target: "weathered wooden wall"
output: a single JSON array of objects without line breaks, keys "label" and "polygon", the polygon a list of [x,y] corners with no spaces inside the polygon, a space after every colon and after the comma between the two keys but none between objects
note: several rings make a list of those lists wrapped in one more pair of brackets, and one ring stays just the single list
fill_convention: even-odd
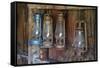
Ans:
[{"label": "weathered wooden wall", "polygon": [[26,53],[28,53],[27,49],[28,49],[27,45],[28,47],[27,43],[28,37],[27,39],[28,35],[27,29],[28,31],[27,27],[29,27],[25,25],[27,25],[27,18],[26,20],[27,16],[27,9],[25,4],[17,4],[17,9],[16,7],[17,15],[17,19],[16,17],[17,23],[17,28],[16,26],[17,30],[17,64],[27,64],[27,59],[24,57],[18,57],[18,55],[23,55],[27,56],[28,54]]}]

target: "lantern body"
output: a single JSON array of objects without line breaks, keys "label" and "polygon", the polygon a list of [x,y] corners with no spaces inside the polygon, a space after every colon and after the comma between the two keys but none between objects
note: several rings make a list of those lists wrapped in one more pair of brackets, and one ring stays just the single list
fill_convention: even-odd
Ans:
[{"label": "lantern body", "polygon": [[42,15],[38,13],[37,13],[33,15],[33,25],[32,38],[30,42],[30,45],[41,45],[42,44],[41,31],[41,25],[42,19]]},{"label": "lantern body", "polygon": [[43,37],[42,35],[43,39],[43,44],[42,48],[51,48],[53,43],[53,30],[52,19],[50,15],[51,14],[44,14],[43,29]]},{"label": "lantern body", "polygon": [[58,48],[64,48],[65,44],[65,20],[64,22],[63,14],[61,12],[59,15],[58,13],[57,23],[56,23],[55,36],[56,42],[55,46]]},{"label": "lantern body", "polygon": [[78,56],[82,56],[80,55],[85,52],[87,49],[87,38],[86,29],[86,25],[84,21],[80,21],[80,22],[76,24],[75,35],[74,41],[72,45],[74,47],[75,51]]}]

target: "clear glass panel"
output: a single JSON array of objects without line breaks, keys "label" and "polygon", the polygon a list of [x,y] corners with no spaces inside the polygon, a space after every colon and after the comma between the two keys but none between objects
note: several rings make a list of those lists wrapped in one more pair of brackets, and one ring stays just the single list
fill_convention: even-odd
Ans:
[{"label": "clear glass panel", "polygon": [[85,45],[84,32],[80,30],[76,30],[76,31],[75,35],[76,33],[75,38],[74,42],[75,40],[74,44],[74,47],[77,48],[83,48]]}]

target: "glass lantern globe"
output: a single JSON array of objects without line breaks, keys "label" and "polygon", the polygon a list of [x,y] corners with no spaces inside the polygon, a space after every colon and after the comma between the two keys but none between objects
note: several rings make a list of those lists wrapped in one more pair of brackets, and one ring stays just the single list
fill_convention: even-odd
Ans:
[{"label": "glass lantern globe", "polygon": [[59,13],[57,19],[55,31],[55,36],[56,42],[55,46],[58,48],[64,48],[65,44],[65,21],[63,17],[63,13]]}]

